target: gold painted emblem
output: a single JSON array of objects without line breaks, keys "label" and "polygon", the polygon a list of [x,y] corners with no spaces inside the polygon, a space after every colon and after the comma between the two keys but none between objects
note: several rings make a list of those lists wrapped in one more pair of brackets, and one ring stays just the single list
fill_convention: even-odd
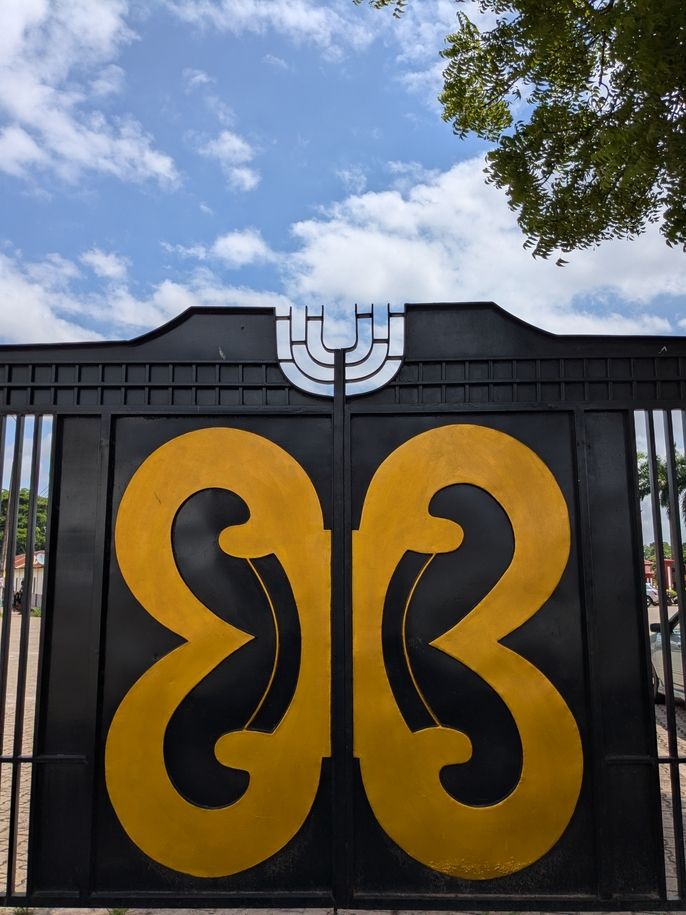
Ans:
[{"label": "gold painted emblem", "polygon": [[[510,436],[483,426],[449,425],[419,435],[399,447],[378,469],[367,492],[360,526],[353,543],[354,749],[372,810],[384,830],[410,856],[430,868],[460,878],[481,880],[513,874],[545,855],[561,837],[576,807],[583,773],[583,756],[577,724],[563,698],[541,671],[500,641],[539,611],[558,584],[569,558],[570,528],[566,502],[552,473],[534,452]],[[322,759],[330,754],[330,542],[315,489],[301,466],[280,447],[247,431],[212,428],[184,434],[155,450],[135,473],[124,494],[117,519],[114,543],[121,572],[134,596],[155,619],[186,641],[156,663],[133,685],[116,712],[106,743],[106,783],[115,811],[131,840],[151,858],[177,871],[203,877],[227,876],[254,866],[279,851],[301,828],[312,806],[319,782]],[[464,536],[458,523],[430,515],[429,502],[439,490],[461,482],[480,487],[497,500],[509,518],[514,534],[514,557],[502,577],[472,611],[431,645],[464,664],[494,688],[513,716],[522,744],[522,769],[516,788],[503,800],[490,806],[469,806],[454,799],[440,784],[441,768],[470,760],[469,736],[437,723],[415,733],[407,726],[393,695],[383,659],[382,616],[390,579],[407,550],[432,555],[458,550]],[[170,531],[177,511],[192,494],[207,488],[225,488],[238,494],[249,506],[249,521],[223,530],[218,544],[229,555],[251,560],[274,553],[289,578],[301,623],[301,664],[291,705],[272,734],[241,729],[219,738],[215,750],[219,762],[249,772],[246,794],[229,807],[209,809],[193,805],[176,790],[166,770],[163,746],[167,724],[186,695],[221,662],[252,638],[215,615],[186,587],[174,560]]]},{"label": "gold painted emblem", "polygon": [[[570,525],[565,500],[550,470],[529,448],[504,433],[477,425],[451,425],[420,434],[397,449],[378,469],[367,492],[360,526],[353,541],[354,747],[372,811],[387,834],[412,857],[431,868],[464,879],[481,880],[509,875],[540,859],[559,840],[573,814],[581,786],[583,759],[577,724],[561,695],[537,668],[499,641],[530,619],[553,593],[567,564],[570,546]],[[442,786],[439,777],[442,767],[470,760],[471,744],[467,734],[439,725],[413,733],[403,718],[393,696],[384,664],[381,635],[384,603],[391,575],[407,550],[432,555],[458,549],[464,537],[459,524],[430,515],[429,503],[438,490],[461,482],[479,487],[494,497],[508,515],[514,534],[514,556],[502,578],[466,617],[431,643],[435,648],[462,662],[491,686],[507,706],[519,731],[523,760],[519,782],[507,798],[491,806],[469,806],[455,800]]]},{"label": "gold painted emblem", "polygon": [[[116,556],[123,576],[136,599],[160,623],[186,640],[154,665],[131,687],[115,714],[106,743],[105,771],[108,793],[121,824],[134,843],[154,860],[174,870],[202,877],[226,876],[250,868],[275,854],[299,831],[311,808],[319,785],[322,758],[330,755],[329,532],[324,530],[321,508],[314,487],[300,465],[282,449],[260,436],[239,429],[202,429],[175,438],[152,453],[135,473],[122,498],[115,529]],[[183,797],[171,781],[164,760],[164,735],[173,714],[188,693],[227,657],[253,638],[215,615],[188,589],[177,568],[172,548],[171,529],[177,510],[193,494],[207,488],[230,489],[242,498],[250,510],[249,521],[223,530],[218,543],[227,554],[248,560],[275,554],[290,581],[299,615],[301,634],[301,659],[297,685],[289,707],[273,733],[244,730],[227,733],[216,742],[215,753],[220,763],[249,772],[248,790],[233,805],[212,809],[196,806]]]}]

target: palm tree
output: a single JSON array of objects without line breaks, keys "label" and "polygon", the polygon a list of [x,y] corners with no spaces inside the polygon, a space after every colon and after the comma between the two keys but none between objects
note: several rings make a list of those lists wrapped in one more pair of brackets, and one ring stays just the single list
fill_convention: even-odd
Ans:
[{"label": "palm tree", "polygon": [[[680,504],[682,515],[686,521],[686,455],[675,450],[675,464],[677,491],[677,498]],[[657,483],[660,504],[669,514],[669,492],[666,460],[659,455],[656,455]],[[639,496],[641,500],[650,495],[649,463],[646,454],[638,452],[638,470]]]}]

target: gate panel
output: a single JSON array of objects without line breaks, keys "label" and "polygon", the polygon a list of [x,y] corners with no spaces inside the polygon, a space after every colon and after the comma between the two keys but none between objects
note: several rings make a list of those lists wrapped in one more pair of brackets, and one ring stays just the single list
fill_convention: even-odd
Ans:
[{"label": "gate panel", "polygon": [[[15,600],[22,443],[16,430],[3,540],[4,595],[0,659],[4,718],[20,717],[40,629],[38,716],[33,749],[26,734],[3,742],[1,800],[9,809],[6,905],[327,906],[406,909],[666,909],[684,905],[680,770],[684,762],[674,693],[684,665],[666,644],[679,641],[679,620],[668,609],[659,506],[667,504],[681,609],[685,602],[672,412],[686,400],[686,341],[657,338],[553,337],[517,321],[489,303],[389,310],[363,310],[354,347],[335,354],[322,343],[322,315],[199,309],[132,343],[2,348],[0,409],[22,432],[31,415],[54,414],[54,467],[42,618],[29,620],[32,600]],[[660,610],[658,624],[646,617],[634,410],[645,410]],[[17,775],[32,770],[28,868],[15,838],[25,827],[27,796]],[[650,680],[661,651],[666,710],[655,713]],[[664,411],[667,457],[656,444],[652,411]],[[28,513],[37,509],[36,434]],[[32,534],[22,562],[32,565]]]},{"label": "gate panel", "polygon": [[[382,636],[385,667],[394,698],[415,740],[428,728],[458,731],[470,736],[472,755],[469,761],[435,758],[435,775],[440,774],[447,822],[454,819],[453,862],[433,869],[402,852],[380,826],[367,801],[362,780],[356,775],[355,876],[356,902],[383,895],[407,905],[433,894],[496,896],[562,894],[594,896],[595,885],[592,774],[587,766],[569,825],[551,852],[517,873],[468,880],[470,848],[480,827],[479,811],[492,820],[490,841],[496,844],[498,833],[513,832],[509,854],[526,844],[530,833],[545,826],[530,814],[514,820],[504,813],[500,825],[490,811],[517,788],[524,752],[531,756],[534,748],[523,747],[517,723],[497,690],[469,666],[430,644],[470,614],[503,577],[513,560],[514,544],[536,536],[535,523],[546,526],[545,505],[537,505],[542,493],[529,492],[534,528],[516,531],[499,502],[481,485],[465,482],[448,486],[439,478],[428,506],[431,514],[460,524],[465,538],[459,547],[428,562],[430,550],[406,552],[394,573],[384,601]],[[476,429],[491,433],[496,449],[515,439],[545,462],[560,487],[569,516],[571,551],[558,586],[541,608],[529,607],[530,621],[518,626],[521,596],[512,593],[494,613],[513,609],[513,623],[502,622],[504,647],[529,661],[559,692],[571,712],[585,748],[590,744],[583,619],[579,573],[580,562],[572,414],[511,414],[367,415],[362,406],[351,410],[353,528],[358,528],[370,494],[369,480],[375,469],[403,446],[432,430]],[[437,825],[426,808],[429,785],[418,783],[413,795],[396,797],[415,832],[426,832],[428,841]],[[532,567],[524,571],[532,591],[546,570]],[[476,465],[460,459],[473,479],[479,478],[481,458],[475,455]],[[556,743],[569,738],[563,730],[547,735],[553,756]],[[494,466],[494,479],[500,471],[507,473],[505,455],[500,453]],[[507,652],[500,659],[495,651],[492,674],[509,661]],[[395,525],[393,495],[388,495],[389,528]],[[506,481],[514,493],[526,482],[515,478]],[[541,687],[537,673],[528,686],[533,692]],[[479,638],[478,626],[467,637],[468,642]],[[404,484],[411,489],[419,484],[410,476]],[[380,555],[388,547],[382,540],[376,547]],[[490,623],[484,618],[485,640]],[[363,624],[354,611],[354,625]],[[512,866],[503,858],[503,871]],[[449,869],[464,871],[462,878]],[[397,758],[400,771],[406,761]]]},{"label": "gate panel", "polygon": [[[246,868],[241,854],[214,862],[227,876],[194,876],[191,848],[176,867],[159,860],[159,837],[174,829],[174,808],[160,809],[147,855],[140,854],[140,839],[122,810],[113,811],[112,777],[98,779],[93,881],[95,890],[116,896],[134,893],[216,894],[261,892],[328,896],[331,880],[331,790],[329,672],[315,680],[320,690],[313,696],[311,678],[304,683],[305,671],[314,659],[328,666],[327,645],[313,631],[313,624],[328,639],[330,616],[328,601],[315,607],[318,619],[307,619],[308,608],[295,601],[311,582],[289,579],[277,546],[268,533],[250,561],[226,553],[220,546],[220,533],[231,525],[265,522],[250,491],[231,491],[229,481],[223,489],[190,483],[170,534],[175,561],[187,590],[215,615],[254,639],[206,670],[197,684],[180,689],[184,696],[166,727],[163,750],[166,770],[176,791],[186,800],[190,830],[196,816],[206,807],[204,831],[211,836],[217,831],[227,844],[235,831],[240,853],[250,842],[249,823],[220,808],[246,803],[259,773],[242,770],[238,762],[221,764],[215,756],[217,739],[231,730],[265,736],[259,754],[270,759],[268,778],[281,788],[270,788],[261,833],[279,832],[284,813],[299,789],[298,774],[306,765],[316,768],[314,786],[303,785],[295,836],[273,852],[270,845],[257,847],[255,864]],[[109,573],[106,589],[107,622],[104,640],[102,710],[98,739],[100,758],[104,758],[114,716],[128,692],[174,650],[185,644],[170,614],[166,627],[160,625],[169,607],[140,604],[131,591],[138,586],[123,577],[123,557],[114,556],[114,525],[133,475],[153,453],[199,434],[204,437],[199,453],[209,466],[200,470],[209,479],[212,475],[211,431],[219,434],[219,449],[236,448],[225,456],[227,467],[214,476],[231,481],[230,466],[247,461],[235,432],[272,444],[290,455],[321,506],[319,524],[325,542],[331,525],[330,419],[326,417],[221,417],[173,418],[119,417],[115,424]],[[147,755],[157,749],[153,742],[145,752],[130,747],[131,759],[122,761],[135,793],[150,777]],[[317,707],[322,706],[325,745],[314,760],[297,755],[316,726]],[[297,725],[290,744],[285,748],[278,735],[290,721],[298,703],[306,708],[307,729]],[[293,518],[299,519],[301,492],[288,480],[276,481]],[[151,581],[158,590],[165,570],[162,546],[145,557]],[[328,583],[329,567],[325,552],[307,557],[313,582],[318,562]],[[143,506],[133,508],[133,520],[143,528],[155,522]],[[289,529],[297,550],[309,553],[304,532]],[[285,470],[265,462],[257,475],[268,478]],[[170,669],[169,678],[181,678],[188,663],[179,652],[178,668]],[[171,468],[182,478],[187,469],[177,457]],[[146,708],[141,700],[140,710],[132,708],[133,727]],[[160,680],[160,701],[164,703],[165,674]],[[169,481],[160,475],[159,486],[169,489]],[[209,850],[201,866],[212,867]]]},{"label": "gate panel", "polygon": [[[44,649],[33,767],[28,897],[10,889],[6,897],[46,905],[159,903],[190,904],[329,905],[334,881],[330,690],[330,533],[333,522],[332,405],[289,386],[277,362],[273,318],[262,311],[212,311],[193,314],[133,344],[26,348],[7,354],[21,363],[0,374],[11,385],[0,397],[27,412],[48,407],[55,412],[55,461],[49,571],[42,631]],[[168,782],[177,810],[152,805],[151,830],[164,843],[178,825],[179,808],[211,822],[212,814],[233,813],[260,783],[262,797],[247,829],[245,815],[231,835],[231,814],[214,830],[214,848],[233,843],[237,859],[197,871],[193,862],[170,861],[143,841],[130,820],[157,788],[150,780],[150,748],[157,751],[159,782]],[[166,664],[171,672],[157,680],[150,704],[127,721],[143,740],[120,741],[114,751],[113,724],[139,685]],[[134,483],[166,448],[181,450],[142,486]],[[160,742],[149,738],[174,693],[178,701]],[[178,486],[187,488],[166,520],[154,512]],[[131,564],[142,566],[148,587],[168,599],[148,602]],[[120,507],[128,492],[128,531],[115,546]],[[189,646],[207,661],[193,682],[181,682],[194,661]],[[190,459],[184,459],[187,441],[206,436]],[[191,629],[180,628],[173,616],[179,606]],[[201,845],[206,830],[197,830],[186,846]],[[244,492],[230,488],[238,478],[251,480]],[[178,602],[169,591],[170,571],[176,582]],[[228,731],[226,756],[217,748]]]},{"label": "gate panel", "polygon": [[[563,338],[538,332],[493,307],[478,303],[459,307],[431,306],[407,310],[405,363],[390,385],[347,404],[353,544],[380,465],[429,430],[469,424],[503,432],[530,448],[552,472],[568,508],[572,533],[570,557],[559,584],[539,611],[500,641],[532,662],[557,689],[575,718],[583,750],[583,780],[572,818],[558,840],[531,865],[491,879],[463,878],[478,818],[511,794],[523,765],[521,742],[503,703],[468,664],[446,653],[444,631],[470,615],[496,584],[512,558],[512,534],[502,512],[484,492],[464,485],[445,488],[426,501],[426,513],[458,522],[465,530],[462,545],[435,558],[409,547],[388,582],[383,601],[383,669],[402,719],[414,738],[447,726],[470,737],[474,756],[456,767],[456,745],[446,768],[422,769],[422,776],[438,775],[446,807],[464,822],[464,839],[456,828],[444,860],[418,856],[391,813],[379,813],[364,787],[364,749],[355,738],[354,906],[451,907],[536,908],[595,906],[653,907],[666,894],[656,748],[644,597],[641,524],[636,495],[636,456],[633,409],[684,398],[682,340],[663,348],[653,342],[613,338]],[[416,790],[398,798],[398,819],[412,823],[411,831],[447,834],[427,798],[433,787],[415,777]],[[422,473],[433,474],[430,455],[425,467],[408,463],[404,488],[415,489]],[[515,858],[542,820],[533,814],[513,845]],[[408,505],[399,485],[387,494],[390,529],[395,505]],[[531,519],[546,513],[538,490],[530,489]],[[478,643],[479,626],[459,623]],[[481,474],[485,456],[474,454],[474,473]],[[354,626],[360,626],[360,611],[353,600]],[[473,807],[471,819],[454,801]],[[437,466],[444,460],[437,446],[433,461]],[[389,780],[403,781],[391,765]],[[355,719],[364,697],[357,691]],[[510,479],[515,491],[522,482],[516,474]],[[388,550],[381,535],[378,558]],[[364,651],[368,629],[355,650]],[[397,770],[405,763],[397,753]]]}]

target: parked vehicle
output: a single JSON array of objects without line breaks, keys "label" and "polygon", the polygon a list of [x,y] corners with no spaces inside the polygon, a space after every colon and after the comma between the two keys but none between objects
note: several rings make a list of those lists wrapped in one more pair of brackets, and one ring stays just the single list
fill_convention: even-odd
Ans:
[{"label": "parked vehicle", "polygon": [[[672,674],[675,698],[684,700],[684,676],[681,647],[681,633],[679,615],[675,613],[669,621],[669,650],[671,658]],[[650,624],[650,640],[652,667],[653,693],[656,702],[664,698],[664,660],[662,648],[662,636],[659,622]]]},{"label": "parked vehicle", "polygon": [[645,585],[646,597],[646,601],[648,606],[659,606],[659,596],[658,592],[656,588],[650,584],[646,583]]}]

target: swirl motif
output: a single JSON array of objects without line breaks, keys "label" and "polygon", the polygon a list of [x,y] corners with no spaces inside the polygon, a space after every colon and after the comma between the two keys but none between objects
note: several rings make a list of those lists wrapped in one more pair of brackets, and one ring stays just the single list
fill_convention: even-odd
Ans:
[{"label": "swirl motif", "polygon": [[[353,536],[354,747],[371,807],[382,828],[409,855],[432,869],[463,879],[484,880],[509,875],[535,862],[553,847],[569,824],[578,800],[584,768],[581,742],[575,719],[560,693],[535,666],[500,641],[531,618],[551,596],[567,565],[570,547],[570,525],[566,504],[554,476],[535,453],[514,438],[493,429],[467,424],[441,427],[416,436],[393,452],[375,473],[366,496],[359,530]],[[385,671],[382,645],[382,620],[385,597],[395,568],[408,550],[430,555],[457,550],[464,537],[460,525],[429,514],[430,499],[442,488],[460,483],[473,484],[492,495],[508,515],[514,534],[514,552],[510,565],[489,593],[457,624],[432,642],[432,646],[463,663],[488,683],[506,704],[520,733],[523,760],[519,782],[506,798],[490,806],[470,806],[453,799],[442,786],[439,777],[442,767],[469,761],[472,747],[468,735],[439,724],[413,733],[400,713]]]},{"label": "swirl motif", "polygon": [[[149,668],[131,688],[116,711],[106,741],[105,776],[110,799],[122,826],[134,843],[152,859],[174,870],[201,877],[227,876],[257,865],[281,849],[299,831],[312,806],[319,784],[322,758],[330,755],[330,535],[324,528],[319,499],[304,469],[285,451],[261,436],[237,429],[208,428],[181,435],[155,450],[134,473],[120,504],[115,529],[115,551],[123,577],[134,596],[152,617],[186,641]],[[248,560],[275,554],[291,584],[300,619],[301,659],[297,685],[291,703],[272,734],[243,729],[223,735],[214,745],[218,762],[249,772],[248,790],[232,805],[211,809],[193,805],[178,792],[168,774],[164,757],[164,735],[173,714],[188,693],[221,662],[253,637],[216,616],[190,591],[178,571],[172,547],[172,525],[179,508],[193,493],[212,488],[229,489],[247,503],[251,516],[246,523],[224,529],[218,543],[227,554]]]}]

